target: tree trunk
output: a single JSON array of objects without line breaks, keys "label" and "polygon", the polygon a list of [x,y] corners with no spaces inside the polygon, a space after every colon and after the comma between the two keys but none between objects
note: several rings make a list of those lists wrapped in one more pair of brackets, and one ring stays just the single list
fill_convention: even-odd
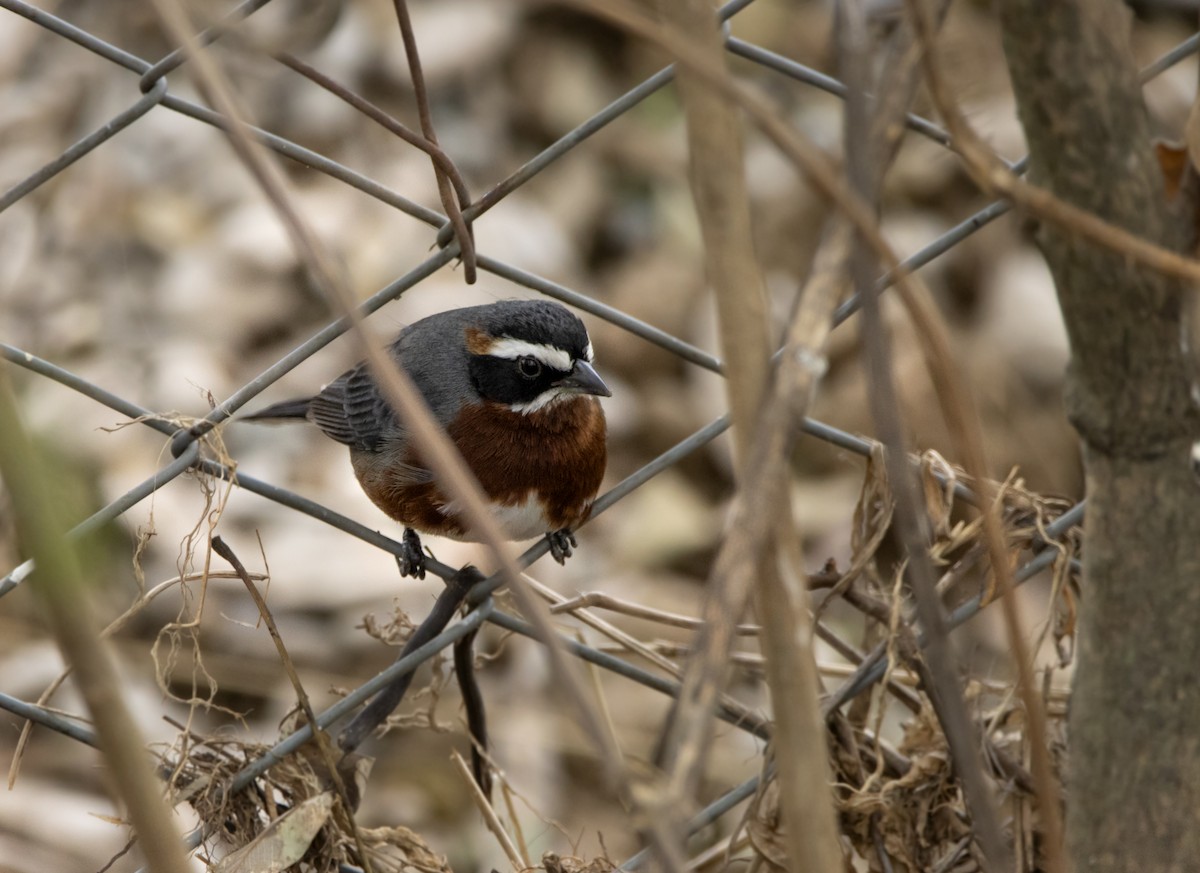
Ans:
[{"label": "tree trunk", "polygon": [[[1072,349],[1067,388],[1068,413],[1084,442],[1088,500],[1084,553],[1084,600],[1069,724],[1067,843],[1076,870],[1103,873],[1196,870],[1200,854],[1200,487],[1191,470],[1191,448],[1200,431],[1191,392],[1194,373],[1184,337],[1184,298],[1195,289],[1136,266],[1122,255],[1084,242],[1068,228],[1044,226],[1038,237],[1056,283]],[[1002,0],[1001,11],[1007,57],[1031,153],[1031,179],[1072,204],[1178,252],[1191,249],[1194,235],[1193,204],[1169,202],[1151,141],[1148,120],[1129,43],[1129,13],[1118,0]]]}]

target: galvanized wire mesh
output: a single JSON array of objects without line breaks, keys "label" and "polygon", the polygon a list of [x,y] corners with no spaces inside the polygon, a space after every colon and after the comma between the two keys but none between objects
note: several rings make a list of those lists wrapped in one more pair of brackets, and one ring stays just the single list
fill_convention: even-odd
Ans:
[{"label": "galvanized wire mesh", "polygon": [[[117,518],[187,471],[198,470],[310,516],[392,555],[401,553],[400,542],[291,491],[244,474],[200,451],[206,427],[229,418],[280,378],[347,330],[347,320],[336,319],[215,405],[206,420],[181,431],[175,423],[101,385],[96,384],[5,342],[0,348],[7,361],[60,384],[170,437],[174,457],[153,475],[75,526],[71,535],[80,536]],[[170,76],[187,60],[180,50],[153,61],[135,56],[49,12],[18,0],[0,0],[0,7],[127,71],[139,90],[126,107],[0,196],[0,211],[4,211],[151,113],[175,112],[220,129],[227,123],[219,114],[172,91]],[[367,317],[453,261],[461,253],[447,217],[342,164],[266,130],[255,128],[252,134],[276,154],[324,174],[428,225],[439,248],[361,304],[360,313]],[[710,353],[585,294],[482,251],[477,254],[477,268],[587,312],[677,356],[686,365],[721,373],[722,362]],[[666,67],[599,111],[497,183],[464,211],[468,220],[505,207],[504,198],[587,143],[588,138],[672,81],[674,69]],[[414,653],[354,690],[318,717],[327,727],[351,712],[395,676],[411,671],[485,622],[537,638],[526,622],[501,610],[489,596],[502,584],[498,575],[481,584],[472,599],[481,605]],[[729,416],[720,416],[635,472],[599,498],[593,515],[607,512],[635,489],[718,437],[729,427]],[[729,36],[727,50],[780,76],[782,82],[844,96],[845,86],[830,77],[760,47]],[[1008,204],[995,201],[904,260],[912,271],[934,260],[1009,210]],[[575,656],[667,695],[677,694],[678,684],[591,646],[564,637],[563,645]],[[95,744],[94,736],[76,721],[0,692],[0,707],[85,743]],[[1047,543],[1016,574],[1021,583],[1049,565],[1058,553],[1052,541],[1082,521],[1081,504],[1056,520],[1046,531]],[[310,729],[304,726],[238,773],[230,787],[236,791],[310,739]],[[878,681],[886,668],[882,651],[876,651],[830,697],[830,707],[840,706]],[[806,432],[850,452],[870,456],[872,442],[810,418],[805,424]],[[757,779],[732,789],[695,818],[693,829],[704,827],[753,793]],[[239,25],[270,0],[249,0],[200,38],[207,42],[236,35]],[[1148,80],[1197,50],[1199,34],[1184,42],[1145,71]],[[947,147],[950,139],[935,123],[910,115],[907,123],[914,132]],[[0,598],[22,584],[35,568],[28,561],[0,579]],[[982,609],[979,597],[956,610],[950,621],[956,627]],[[525,552],[521,562],[526,566],[543,557],[549,546],[541,540]],[[858,301],[850,298],[836,312],[838,325],[854,316]],[[733,0],[719,12],[727,20],[748,6],[752,0]],[[456,568],[431,560],[429,570],[446,579]],[[753,732],[762,727],[728,716],[739,727]],[[642,862],[640,855],[625,865],[632,870]],[[887,288],[891,277],[881,276],[878,287]]]}]

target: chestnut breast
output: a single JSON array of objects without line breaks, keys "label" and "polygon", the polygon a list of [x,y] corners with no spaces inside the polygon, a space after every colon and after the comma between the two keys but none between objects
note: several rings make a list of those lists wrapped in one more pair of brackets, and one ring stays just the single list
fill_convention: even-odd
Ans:
[{"label": "chestnut breast", "polygon": [[574,396],[525,415],[489,401],[464,408],[447,430],[491,501],[504,506],[517,505],[533,494],[540,500],[550,530],[576,526],[587,518],[606,468],[606,425],[600,403],[592,396]]},{"label": "chestnut breast", "polygon": [[[502,404],[485,402],[464,407],[446,429],[492,504],[497,507],[518,507],[535,499],[540,504],[547,532],[577,526],[589,516],[592,502],[599,489],[606,466],[606,423],[599,402],[591,396],[574,396],[528,414],[517,413]],[[453,504],[432,481],[413,482],[410,478],[393,475],[380,454],[352,452],[352,462],[362,487],[376,505],[394,519],[419,531],[461,539],[467,528],[453,509]],[[424,466],[410,450],[406,469]]]}]

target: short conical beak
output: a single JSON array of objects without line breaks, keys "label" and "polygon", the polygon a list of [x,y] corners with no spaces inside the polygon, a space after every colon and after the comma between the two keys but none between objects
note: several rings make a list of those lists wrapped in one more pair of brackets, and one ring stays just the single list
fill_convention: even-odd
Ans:
[{"label": "short conical beak", "polygon": [[609,397],[612,393],[590,364],[582,360],[577,360],[574,365],[571,374],[555,383],[557,387],[568,388],[575,392],[580,393]]}]

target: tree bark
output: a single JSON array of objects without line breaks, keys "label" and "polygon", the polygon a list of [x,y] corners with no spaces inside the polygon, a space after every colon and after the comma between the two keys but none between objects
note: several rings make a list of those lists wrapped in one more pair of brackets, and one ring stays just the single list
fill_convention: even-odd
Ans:
[{"label": "tree bark", "polygon": [[[1076,870],[1103,873],[1193,870],[1200,851],[1200,714],[1200,488],[1191,470],[1191,448],[1200,431],[1192,390],[1192,363],[1184,339],[1184,297],[1195,290],[1132,264],[1124,255],[1088,244],[1067,228],[1044,226],[1038,238],[1055,280],[1072,347],[1067,386],[1067,412],[1084,442],[1088,500],[1084,552],[1084,600],[1069,723],[1067,843]],[[1189,251],[1195,241],[1192,203],[1169,202],[1150,136],[1149,124],[1129,43],[1129,13],[1118,0],[1003,0],[1001,12],[1005,46],[1021,118],[1030,145],[1032,178],[1057,196],[1108,221],[1176,251]]]}]

